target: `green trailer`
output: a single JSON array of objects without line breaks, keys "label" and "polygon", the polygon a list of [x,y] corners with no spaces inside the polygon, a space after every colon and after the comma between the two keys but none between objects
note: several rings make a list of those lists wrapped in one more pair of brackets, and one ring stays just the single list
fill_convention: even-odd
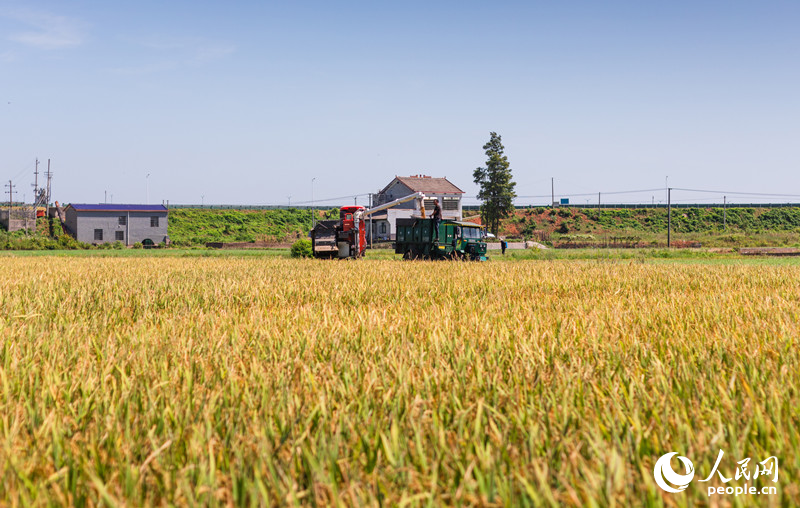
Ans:
[{"label": "green trailer", "polygon": [[416,218],[404,219],[398,218],[396,222],[396,231],[395,252],[403,255],[404,259],[445,259],[486,260],[486,253],[487,247],[484,239],[485,235],[482,226],[469,222],[446,220],[441,221],[439,225],[439,238],[437,242],[432,219],[428,218]]}]

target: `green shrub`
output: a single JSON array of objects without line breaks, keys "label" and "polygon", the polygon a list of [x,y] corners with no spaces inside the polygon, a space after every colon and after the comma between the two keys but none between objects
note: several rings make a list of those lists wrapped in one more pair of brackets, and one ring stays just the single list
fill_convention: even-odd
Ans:
[{"label": "green shrub", "polygon": [[294,257],[303,258],[312,257],[313,253],[312,248],[312,243],[310,239],[298,239],[291,247],[291,256]]},{"label": "green shrub", "polygon": [[141,249],[143,248],[143,244],[141,242],[137,242],[133,244],[133,248],[136,249]]}]

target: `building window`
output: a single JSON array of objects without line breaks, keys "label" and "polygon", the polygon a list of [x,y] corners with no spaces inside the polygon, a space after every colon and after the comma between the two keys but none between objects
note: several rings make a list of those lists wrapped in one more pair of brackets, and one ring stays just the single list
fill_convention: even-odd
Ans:
[{"label": "building window", "polygon": [[386,234],[386,223],[384,222],[382,222],[380,226],[380,233],[382,234]]},{"label": "building window", "polygon": [[124,231],[115,231],[115,240],[118,241],[124,241]]},{"label": "building window", "polygon": [[459,198],[455,197],[443,197],[442,208],[444,210],[458,210]]},{"label": "building window", "polygon": [[434,206],[437,201],[437,199],[433,198],[429,199],[424,199],[423,201],[424,207],[426,211],[432,211],[434,208]]},{"label": "building window", "polygon": [[155,216],[157,217],[151,217],[150,220],[150,226],[153,227],[159,227],[159,217]]},{"label": "building window", "polygon": [[127,224],[127,216],[119,216],[118,219],[118,224],[121,226],[126,226]]},{"label": "building window", "polygon": [[97,241],[102,241],[103,239],[103,230],[101,229],[94,229],[94,240]]}]

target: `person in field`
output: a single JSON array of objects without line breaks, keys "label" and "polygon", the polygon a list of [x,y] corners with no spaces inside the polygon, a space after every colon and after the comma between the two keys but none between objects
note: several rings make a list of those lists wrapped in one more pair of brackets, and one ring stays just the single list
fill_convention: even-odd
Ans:
[{"label": "person in field", "polygon": [[441,210],[438,198],[434,202],[434,207],[432,215],[434,232],[435,232],[435,238],[437,242],[439,239],[439,226],[441,222]]}]

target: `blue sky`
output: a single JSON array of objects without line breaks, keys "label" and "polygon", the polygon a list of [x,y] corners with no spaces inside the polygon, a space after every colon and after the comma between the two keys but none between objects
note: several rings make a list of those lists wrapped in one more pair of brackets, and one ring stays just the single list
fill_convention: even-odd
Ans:
[{"label": "blue sky", "polygon": [[[206,2],[0,1],[0,180],[14,179],[19,197],[31,197],[34,159],[52,160],[54,199],[69,202],[143,202],[200,203],[281,204],[306,202],[321,199],[376,192],[396,175],[426,174],[447,177],[475,198],[472,170],[486,161],[481,148],[493,130],[502,135],[520,196],[546,196],[554,176],[557,196],[596,203],[596,192],[664,188],[667,175],[672,187],[799,195],[774,197],[773,201],[800,201],[800,1],[549,2]],[[664,201],[664,190],[609,196],[608,201]],[[674,200],[721,200],[721,195],[679,191]],[[547,203],[549,196],[518,199],[518,205]],[[729,196],[729,201],[757,201],[767,197]]]}]

